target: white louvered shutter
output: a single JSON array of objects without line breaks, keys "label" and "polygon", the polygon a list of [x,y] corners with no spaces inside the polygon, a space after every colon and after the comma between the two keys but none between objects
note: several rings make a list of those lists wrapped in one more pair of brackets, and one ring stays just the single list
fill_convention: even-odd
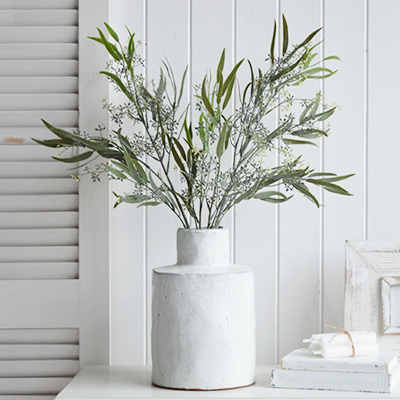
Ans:
[{"label": "white louvered shutter", "polygon": [[[55,137],[42,126],[41,117],[56,126],[73,129],[78,127],[79,85],[78,44],[79,0],[0,0],[0,397],[32,399],[51,399],[66,385],[82,366],[80,342],[82,337],[83,316],[91,311],[82,312],[82,286],[79,245],[79,186],[71,177],[66,165],[50,160],[56,151],[35,144],[30,138],[49,139]],[[91,0],[81,0],[87,5]],[[91,360],[86,353],[85,360]]]}]

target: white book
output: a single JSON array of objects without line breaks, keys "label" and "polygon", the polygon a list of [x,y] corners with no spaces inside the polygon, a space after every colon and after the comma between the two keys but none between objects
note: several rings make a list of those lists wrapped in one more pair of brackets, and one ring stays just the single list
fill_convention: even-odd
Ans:
[{"label": "white book", "polygon": [[322,390],[352,391],[361,392],[391,393],[400,384],[400,366],[396,366],[390,374],[384,373],[337,372],[329,371],[294,370],[284,369],[272,369],[271,383],[272,387],[281,388],[309,389]]},{"label": "white book", "polygon": [[389,373],[396,368],[399,364],[397,353],[396,351],[392,351],[380,352],[379,355],[373,356],[348,357],[327,359],[320,356],[316,356],[310,353],[307,349],[304,348],[293,351],[281,359],[281,367],[284,369],[303,370],[326,371],[349,372],[382,373]]}]

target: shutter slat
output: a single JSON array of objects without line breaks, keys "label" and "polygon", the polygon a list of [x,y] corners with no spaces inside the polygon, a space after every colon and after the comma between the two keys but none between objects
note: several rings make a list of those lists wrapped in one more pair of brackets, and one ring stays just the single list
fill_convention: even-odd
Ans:
[{"label": "shutter slat", "polygon": [[5,10],[0,13],[0,26],[78,26],[78,10]]},{"label": "shutter slat", "polygon": [[0,229],[0,246],[71,246],[78,245],[78,229],[72,228],[68,228],[56,229],[52,228],[50,229]]},{"label": "shutter slat", "polygon": [[35,94],[58,93],[78,93],[78,77],[27,77],[25,78],[0,78],[0,94]]},{"label": "shutter slat", "polygon": [[0,263],[0,280],[13,280],[36,279],[78,279],[79,275],[78,267],[78,263],[74,262],[54,263],[15,263]]},{"label": "shutter slat", "polygon": [[78,0],[39,0],[41,1],[35,0],[1,0],[0,5],[0,10],[18,9],[22,10],[27,9],[78,9]]},{"label": "shutter slat", "polygon": [[53,43],[78,43],[78,27],[76,26],[39,27],[6,27],[0,26],[0,43]]},{"label": "shutter slat", "polygon": [[0,109],[3,111],[13,111],[44,110],[78,110],[78,94],[7,94],[5,95],[0,95]]},{"label": "shutter slat", "polygon": [[[12,354],[12,348],[19,351],[14,351],[15,355],[31,354],[25,359],[58,358],[63,359],[67,358],[74,359],[78,358],[78,346],[64,346],[65,345],[77,345],[79,342],[79,329],[0,329],[0,357],[5,354]],[[42,357],[42,352],[50,350],[53,357]],[[62,345],[62,346],[31,346],[34,345]],[[9,348],[2,345],[13,344]],[[15,359],[12,356],[7,359]],[[20,345],[27,345],[19,348]]]},{"label": "shutter slat", "polygon": [[42,118],[48,121],[52,121],[52,124],[58,127],[78,125],[79,115],[78,111],[53,111],[44,110],[40,111],[0,111],[0,123],[2,126],[15,127],[25,127],[29,126],[34,127],[39,127],[43,125],[41,120]]},{"label": "shutter slat", "polygon": [[0,196],[0,212],[17,212],[56,211],[78,211],[78,195],[68,194],[61,194],[59,195],[18,195]]},{"label": "shutter slat", "polygon": [[0,262],[8,263],[11,262],[20,263],[27,262],[78,262],[78,246],[66,246],[28,247],[21,247],[1,247]]},{"label": "shutter slat", "polygon": [[79,346],[72,344],[0,344],[0,360],[65,360],[74,360],[79,358]]},{"label": "shutter slat", "polygon": [[0,376],[5,377],[71,377],[79,372],[79,361],[75,360],[11,360],[7,361],[0,361]]},{"label": "shutter slat", "polygon": [[55,148],[50,148],[38,145],[21,145],[19,146],[0,146],[0,160],[5,161],[19,161],[23,160],[23,162],[32,161],[42,161],[46,162],[52,159],[50,157],[55,155],[62,150]]},{"label": "shutter slat", "polygon": [[33,395],[31,394],[45,395],[49,394],[54,395],[58,394],[73,378],[58,378],[50,377],[48,378],[0,378],[0,395]]},{"label": "shutter slat", "polygon": [[0,395],[0,400],[54,400],[54,395],[24,395],[23,397],[16,395],[8,395],[4,396]]},{"label": "shutter slat", "polygon": [[78,59],[78,45],[73,43],[67,44],[0,44],[0,60],[27,60],[54,59],[58,60],[63,59]]},{"label": "shutter slat", "polygon": [[12,162],[14,161],[6,162],[0,162],[0,178],[30,178],[28,177],[37,178],[63,178],[70,177],[73,172],[77,170],[71,171],[66,170],[77,166],[74,164],[67,164],[55,161],[44,162]]},{"label": "shutter slat", "polygon": [[78,228],[78,212],[68,212],[64,211],[62,212],[59,211],[55,212],[0,212],[0,229],[42,228]]},{"label": "shutter slat", "polygon": [[[42,194],[78,194],[78,183],[70,177],[66,178],[52,178],[48,179],[44,178],[34,179],[0,179],[0,193],[3,195],[14,195],[23,194],[27,195]],[[0,219],[0,227],[1,225],[1,217]]]},{"label": "shutter slat", "polygon": [[0,76],[5,77],[20,77],[61,76],[77,76],[78,72],[78,60],[19,60],[18,62],[7,60],[0,60]]},{"label": "shutter slat", "polygon": [[65,360],[74,360],[79,358],[79,346],[72,344],[0,344],[0,360]]},{"label": "shutter slat", "polygon": [[[31,137],[42,140],[47,139],[54,139],[54,134],[42,125],[42,127],[8,127],[6,128],[0,127],[0,145],[18,146],[22,144],[32,144],[37,145],[37,143],[30,139],[33,138]],[[63,127],[63,129],[72,132],[77,128],[69,127]],[[50,123],[53,121],[49,121]]]}]

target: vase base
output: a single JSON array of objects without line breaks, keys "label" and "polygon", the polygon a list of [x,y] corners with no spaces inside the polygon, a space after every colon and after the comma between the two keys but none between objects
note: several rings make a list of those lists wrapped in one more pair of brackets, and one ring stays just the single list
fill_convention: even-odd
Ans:
[{"label": "vase base", "polygon": [[226,390],[237,389],[250,386],[255,384],[257,382],[255,381],[253,382],[245,385],[232,387],[224,388],[209,389],[191,388],[186,388],[170,387],[159,385],[152,382],[152,386],[153,385],[157,387],[172,390],[192,391],[213,391]]}]

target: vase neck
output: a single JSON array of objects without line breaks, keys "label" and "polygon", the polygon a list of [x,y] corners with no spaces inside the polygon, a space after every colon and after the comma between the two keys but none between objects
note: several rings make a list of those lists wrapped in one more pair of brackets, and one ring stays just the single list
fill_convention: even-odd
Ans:
[{"label": "vase neck", "polygon": [[197,230],[185,229],[178,229],[177,236],[177,264],[182,265],[213,266],[230,264],[230,255],[229,232],[227,229],[201,229]]}]

